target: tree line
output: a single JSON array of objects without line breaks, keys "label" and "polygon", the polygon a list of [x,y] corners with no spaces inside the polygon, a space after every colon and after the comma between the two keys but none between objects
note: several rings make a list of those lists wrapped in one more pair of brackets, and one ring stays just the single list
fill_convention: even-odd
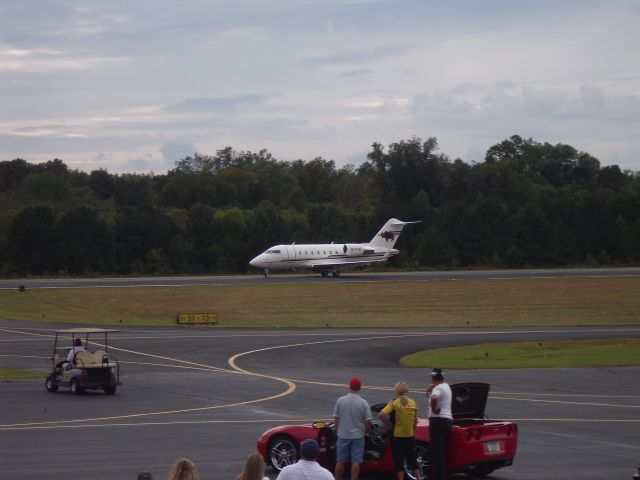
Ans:
[{"label": "tree line", "polygon": [[278,161],[266,149],[256,153],[225,148],[212,155],[196,154],[180,159],[167,174],[112,174],[102,169],[88,173],[71,169],[60,159],[34,165],[22,159],[0,162],[0,271],[1,275],[186,274],[240,273],[249,271],[248,260],[271,245],[282,243],[368,241],[388,218],[423,221],[405,232],[398,243],[401,252],[389,267],[428,268],[491,267],[543,267],[596,265],[627,265],[640,263],[640,173],[602,165],[596,158],[569,145],[544,143],[513,136],[489,148],[483,162],[464,163],[439,151],[436,138],[409,138],[387,146],[374,142],[364,164],[338,168],[333,161],[319,157],[309,161]]}]

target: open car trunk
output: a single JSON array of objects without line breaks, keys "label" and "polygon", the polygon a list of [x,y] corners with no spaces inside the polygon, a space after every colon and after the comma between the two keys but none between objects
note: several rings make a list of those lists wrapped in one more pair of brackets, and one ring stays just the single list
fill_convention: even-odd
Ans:
[{"label": "open car trunk", "polygon": [[472,423],[475,421],[481,421],[486,418],[485,413],[490,386],[490,384],[477,382],[468,382],[450,385],[452,392],[452,403],[451,407],[453,419],[455,424],[461,424]]}]

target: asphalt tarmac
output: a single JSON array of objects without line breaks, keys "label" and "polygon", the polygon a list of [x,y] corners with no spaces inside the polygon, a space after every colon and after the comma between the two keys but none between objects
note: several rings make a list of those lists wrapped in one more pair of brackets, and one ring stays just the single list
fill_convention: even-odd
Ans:
[{"label": "asphalt tarmac", "polygon": [[[449,330],[333,329],[297,330],[189,328],[159,329],[124,328],[112,338],[113,353],[120,359],[123,384],[113,397],[90,391],[76,397],[63,389],[56,393],[46,393],[43,380],[0,380],[0,477],[15,480],[86,478],[91,480],[134,479],[139,471],[151,471],[156,479],[164,479],[176,458],[190,457],[200,469],[202,479],[233,479],[241,470],[247,455],[254,451],[257,437],[270,427],[330,418],[335,400],[346,392],[349,377],[360,376],[364,383],[362,394],[371,404],[390,400],[392,384],[401,379],[410,382],[413,397],[424,407],[423,391],[428,379],[428,369],[402,369],[397,362],[402,355],[422,349],[474,343],[528,340],[543,342],[555,339],[621,338],[640,337],[640,326],[626,327],[453,329]],[[640,460],[640,367],[610,368],[498,370],[458,370],[446,372],[449,383],[480,381],[492,384],[487,413],[490,418],[516,420],[519,425],[519,448],[514,465],[495,472],[491,478],[506,480],[598,479],[631,478]],[[0,368],[47,369],[52,347],[52,331],[65,326],[0,320]]]}]

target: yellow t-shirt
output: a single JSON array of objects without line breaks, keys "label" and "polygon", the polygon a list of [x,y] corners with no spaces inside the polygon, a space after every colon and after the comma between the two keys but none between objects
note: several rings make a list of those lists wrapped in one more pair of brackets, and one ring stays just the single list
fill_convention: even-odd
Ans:
[{"label": "yellow t-shirt", "polygon": [[395,422],[393,436],[398,437],[414,437],[414,427],[418,414],[416,402],[410,398],[406,397],[407,403],[406,405],[402,405],[401,398],[397,398],[387,404],[382,411],[388,415],[395,410]]}]

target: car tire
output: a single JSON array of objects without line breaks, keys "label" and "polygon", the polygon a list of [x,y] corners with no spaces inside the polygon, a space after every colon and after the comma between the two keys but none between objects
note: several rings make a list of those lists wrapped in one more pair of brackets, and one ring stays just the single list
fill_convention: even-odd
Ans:
[{"label": "car tire", "polygon": [[299,460],[298,449],[299,447],[296,441],[291,437],[287,435],[280,435],[273,438],[269,443],[267,451],[267,457],[270,465],[278,472],[288,465],[294,464]]},{"label": "car tire", "polygon": [[50,374],[46,379],[45,382],[45,387],[48,392],[54,393],[58,391],[59,386],[55,383],[53,375]]},{"label": "car tire", "polygon": [[[419,467],[422,480],[431,480],[432,476],[430,454],[430,449],[429,444],[421,442],[416,442],[415,447],[416,452],[417,456],[418,467]],[[415,476],[413,475],[413,471],[410,471],[405,464],[405,477],[412,480],[415,480]]]},{"label": "car tire", "polygon": [[78,381],[76,379],[72,379],[70,383],[70,390],[72,394],[78,395],[82,393],[84,389],[80,386]]},{"label": "car tire", "polygon": [[103,387],[104,393],[108,395],[113,395],[116,391],[116,385],[106,385],[104,386]]}]

